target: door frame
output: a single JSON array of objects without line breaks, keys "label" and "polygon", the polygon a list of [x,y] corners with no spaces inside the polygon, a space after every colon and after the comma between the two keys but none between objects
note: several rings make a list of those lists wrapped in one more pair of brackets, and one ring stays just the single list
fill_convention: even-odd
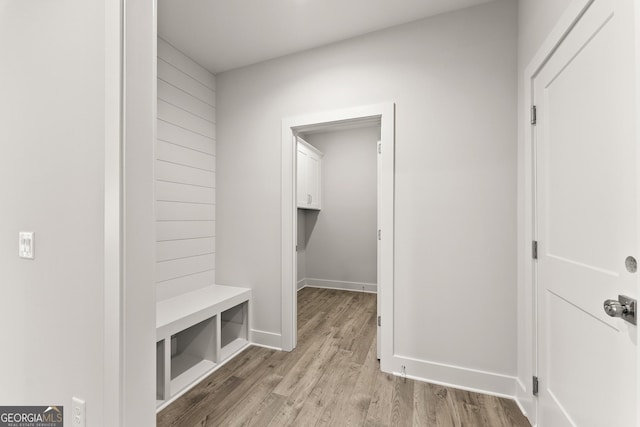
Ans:
[{"label": "door frame", "polygon": [[103,420],[105,425],[124,426],[155,425],[156,415],[155,387],[156,383],[155,360],[155,225],[153,172],[155,155],[157,15],[156,0],[120,0],[107,3],[105,10],[105,96],[104,231],[104,319]]},{"label": "door frame", "polygon": [[[536,219],[536,174],[534,148],[536,135],[535,128],[531,123],[531,110],[533,103],[534,80],[561,43],[595,0],[573,0],[545,40],[525,70],[524,76],[524,93],[521,118],[524,134],[524,144],[519,144],[519,190],[523,196],[519,201],[519,206],[518,273],[518,281],[519,307],[523,308],[519,315],[519,333],[523,333],[523,339],[519,340],[518,360],[525,364],[523,368],[519,367],[517,380],[516,398],[533,425],[537,423],[538,400],[533,396],[531,378],[538,375],[537,308],[537,282],[535,261],[532,257],[532,241],[537,240]],[[640,71],[640,7],[635,8],[636,69]],[[635,86],[636,105],[640,105],[640,77]],[[636,141],[640,145],[640,120],[636,114]],[[637,384],[640,388],[640,357],[639,355]],[[640,405],[637,409],[640,420]],[[640,166],[640,157],[636,163]],[[636,178],[640,184],[640,175]]]},{"label": "door frame", "polygon": [[282,173],[281,177],[282,189],[281,249],[282,261],[281,270],[282,334],[281,348],[286,351],[292,351],[297,345],[297,306],[296,283],[297,272],[296,253],[297,210],[296,203],[296,147],[295,140],[297,132],[308,128],[375,118],[379,118],[381,123],[381,176],[378,192],[382,208],[378,220],[379,227],[382,231],[380,266],[381,275],[378,279],[377,297],[381,300],[381,315],[384,320],[381,326],[381,341],[382,347],[381,366],[384,371],[384,362],[392,356],[393,324],[394,251],[394,215],[395,143],[395,103],[383,103],[286,118],[282,120]]}]

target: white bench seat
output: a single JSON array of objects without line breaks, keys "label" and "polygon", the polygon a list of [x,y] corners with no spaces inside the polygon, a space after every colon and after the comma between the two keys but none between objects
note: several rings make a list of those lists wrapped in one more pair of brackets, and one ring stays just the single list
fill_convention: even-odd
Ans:
[{"label": "white bench seat", "polygon": [[157,373],[157,409],[159,410],[214,371],[220,363],[224,362],[249,345],[249,303],[251,299],[251,289],[219,285],[213,285],[157,302],[156,309]]},{"label": "white bench seat", "polygon": [[156,331],[157,341],[169,337],[174,334],[250,299],[252,290],[248,288],[235,287],[220,285],[212,285],[191,292],[158,302],[156,308]]}]

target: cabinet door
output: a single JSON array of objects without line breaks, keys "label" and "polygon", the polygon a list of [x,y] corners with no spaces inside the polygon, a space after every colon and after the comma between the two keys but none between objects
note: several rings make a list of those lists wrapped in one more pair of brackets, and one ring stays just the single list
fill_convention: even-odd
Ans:
[{"label": "cabinet door", "polygon": [[321,209],[321,158],[314,153],[311,153],[307,158],[307,180],[308,206],[311,209]]},{"label": "cabinet door", "polygon": [[308,204],[307,177],[308,162],[309,156],[304,146],[298,143],[297,152],[297,206],[300,208],[308,208],[309,202]]}]

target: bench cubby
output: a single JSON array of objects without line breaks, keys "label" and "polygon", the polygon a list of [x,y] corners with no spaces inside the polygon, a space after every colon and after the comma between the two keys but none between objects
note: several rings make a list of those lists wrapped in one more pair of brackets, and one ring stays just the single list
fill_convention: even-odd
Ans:
[{"label": "bench cubby", "polygon": [[221,313],[221,358],[226,359],[229,355],[233,354],[246,343],[248,336],[247,320],[248,316],[248,303],[246,302],[230,308]]},{"label": "bench cubby", "polygon": [[214,371],[219,364],[227,360],[249,345],[249,306],[251,298],[251,289],[218,285],[213,285],[158,302],[156,313],[156,350],[157,356],[156,367],[157,371],[156,400],[158,410]]}]

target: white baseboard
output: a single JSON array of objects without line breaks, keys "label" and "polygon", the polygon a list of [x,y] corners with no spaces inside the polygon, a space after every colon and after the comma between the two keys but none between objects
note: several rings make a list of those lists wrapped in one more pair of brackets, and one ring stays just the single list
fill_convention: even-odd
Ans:
[{"label": "white baseboard", "polygon": [[297,290],[298,291],[307,286],[306,281],[306,279],[302,279],[298,281],[297,284],[296,288]]},{"label": "white baseboard", "polygon": [[298,285],[304,281],[304,287],[312,287],[330,289],[344,290],[357,291],[371,293],[377,293],[377,284],[357,282],[340,281],[310,278],[306,278],[298,282]]},{"label": "white baseboard", "polygon": [[403,376],[403,367],[407,378],[475,392],[511,399],[515,399],[516,378],[511,376],[467,368],[416,359],[408,357],[393,355],[391,363],[386,365],[392,369],[384,369],[394,375]]},{"label": "white baseboard", "polygon": [[264,331],[254,329],[250,329],[250,342],[257,346],[265,347],[278,350],[282,350],[282,338],[281,334]]}]

